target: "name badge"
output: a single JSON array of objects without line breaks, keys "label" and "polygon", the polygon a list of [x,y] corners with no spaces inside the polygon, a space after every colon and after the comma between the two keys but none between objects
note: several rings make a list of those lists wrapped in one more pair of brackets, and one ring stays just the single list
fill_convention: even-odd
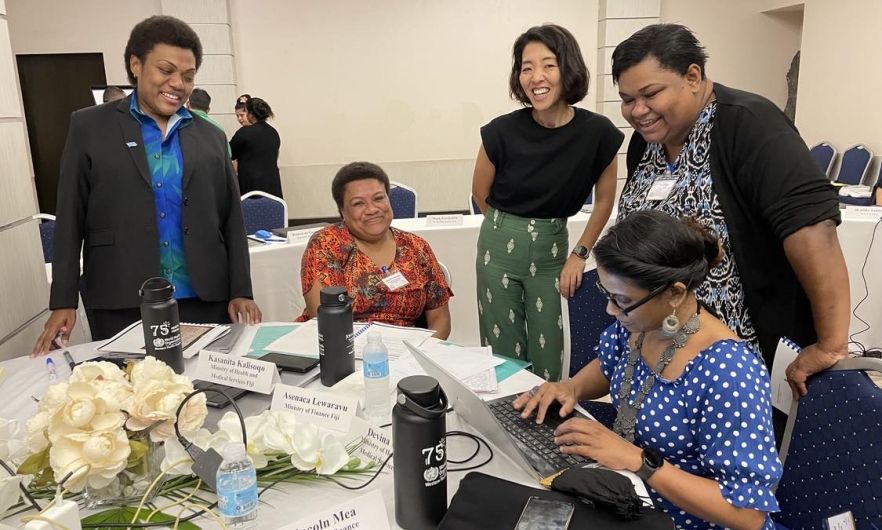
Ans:
[{"label": "name badge", "polygon": [[673,189],[677,183],[677,178],[659,178],[653,183],[647,195],[646,199],[652,201],[658,201],[667,199]]},{"label": "name badge", "polygon": [[292,411],[303,419],[320,427],[343,433],[349,432],[358,407],[358,402],[355,398],[337,395],[330,392],[321,392],[277,383],[274,388],[271,410],[279,410],[286,409]]},{"label": "name badge", "polygon": [[272,363],[250,358],[217,353],[206,350],[201,350],[198,360],[196,379],[216,383],[263,394],[270,394],[275,383],[281,382],[276,366]]},{"label": "name badge", "polygon": [[395,272],[385,277],[382,281],[387,287],[390,291],[394,291],[398,289],[408,285],[409,283],[408,281],[400,271]]},{"label": "name badge", "polygon": [[828,518],[823,522],[825,530],[855,530],[856,527],[852,512],[848,511]]}]

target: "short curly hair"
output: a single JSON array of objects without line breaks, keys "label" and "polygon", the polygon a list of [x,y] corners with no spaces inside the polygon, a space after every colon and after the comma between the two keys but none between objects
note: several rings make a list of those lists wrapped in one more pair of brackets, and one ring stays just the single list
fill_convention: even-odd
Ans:
[{"label": "short curly hair", "polygon": [[191,50],[195,57],[197,70],[201,67],[203,54],[201,42],[197,34],[188,24],[174,17],[158,15],[148,18],[137,24],[132,30],[124,52],[125,66],[129,82],[133,86],[137,86],[137,81],[130,67],[130,58],[134,55],[143,63],[148,55],[157,44],[165,44]]},{"label": "short curly hair", "polygon": [[352,162],[342,167],[335,176],[332,182],[332,196],[340,212],[342,213],[346,185],[355,181],[369,179],[375,179],[382,183],[388,196],[391,187],[390,180],[385,171],[378,165],[368,162]]},{"label": "short curly hair", "polygon": [[590,76],[578,43],[574,36],[566,29],[560,26],[552,24],[547,24],[540,26],[532,27],[516,39],[512,52],[512,65],[509,82],[509,92],[511,97],[526,106],[530,105],[530,101],[520,82],[523,51],[527,44],[538,41],[548,47],[556,57],[561,76],[562,92],[561,99],[569,105],[577,103],[585,98],[588,92],[590,81]]}]

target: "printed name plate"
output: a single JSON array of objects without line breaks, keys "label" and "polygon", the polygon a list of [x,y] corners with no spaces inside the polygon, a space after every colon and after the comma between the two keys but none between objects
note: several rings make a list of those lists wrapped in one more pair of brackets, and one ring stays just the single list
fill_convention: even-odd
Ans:
[{"label": "printed name plate", "polygon": [[207,350],[202,350],[199,355],[196,376],[198,380],[213,382],[262,394],[270,394],[275,383],[281,381],[278,373],[275,364],[261,360],[212,352]]},{"label": "printed name plate", "polygon": [[342,396],[329,392],[317,392],[312,390],[281,384],[276,384],[271,405],[271,410],[290,410],[296,413],[304,419],[320,427],[348,434],[359,403],[355,398]]},{"label": "printed name plate", "polygon": [[304,243],[308,242],[312,235],[322,229],[324,227],[314,227],[310,228],[288,231],[287,238],[288,243]]},{"label": "printed name plate", "polygon": [[381,491],[377,489],[327,510],[306,517],[284,527],[280,530],[389,530],[389,523],[385,508],[385,503]]},{"label": "printed name plate", "polygon": [[[391,436],[390,432],[387,432],[377,426],[358,417],[353,419],[350,432],[346,438],[347,445],[353,443],[360,442],[359,447],[353,452],[353,456],[359,457],[364,462],[374,462],[379,466],[393,453]],[[388,469],[393,469],[393,461],[390,459],[386,465]]]},{"label": "printed name plate", "polygon": [[427,222],[426,226],[459,226],[463,225],[463,214],[448,214],[446,215],[426,215]]},{"label": "printed name plate", "polygon": [[842,217],[846,219],[856,220],[861,219],[873,220],[877,221],[882,219],[882,207],[878,206],[859,206],[849,205],[842,212]]}]

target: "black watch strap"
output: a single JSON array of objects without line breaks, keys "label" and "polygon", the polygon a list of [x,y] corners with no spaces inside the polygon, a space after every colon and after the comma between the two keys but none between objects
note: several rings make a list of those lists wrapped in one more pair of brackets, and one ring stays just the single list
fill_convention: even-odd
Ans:
[{"label": "black watch strap", "polygon": [[644,449],[642,455],[642,466],[636,471],[636,475],[644,481],[648,481],[655,472],[663,466],[664,460],[661,454],[657,450],[651,449]]}]

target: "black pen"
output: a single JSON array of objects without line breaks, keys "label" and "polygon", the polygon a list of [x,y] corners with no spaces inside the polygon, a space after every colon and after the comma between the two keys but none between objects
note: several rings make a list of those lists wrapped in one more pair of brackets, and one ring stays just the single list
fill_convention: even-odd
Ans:
[{"label": "black pen", "polygon": [[76,364],[71,354],[68,351],[63,351],[63,355],[69,366],[72,372]]}]

